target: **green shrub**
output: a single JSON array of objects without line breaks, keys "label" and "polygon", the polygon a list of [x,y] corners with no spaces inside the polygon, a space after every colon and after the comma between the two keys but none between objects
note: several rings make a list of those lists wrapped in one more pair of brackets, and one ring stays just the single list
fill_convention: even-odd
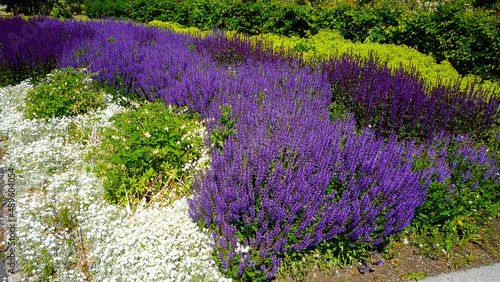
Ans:
[{"label": "green shrub", "polygon": [[458,4],[437,6],[435,12],[420,11],[416,13],[406,13],[398,18],[398,24],[386,27],[377,27],[371,30],[368,39],[373,42],[403,44],[413,47],[422,53],[431,54],[439,62],[448,60],[461,75],[474,74],[482,78],[496,81],[500,80],[500,32],[500,23],[494,11],[482,10],[473,10],[465,12],[465,6]]},{"label": "green shrub", "polygon": [[54,5],[59,0],[40,0],[36,1],[26,0],[0,0],[0,4],[3,4],[7,6],[6,12],[12,12],[14,15],[23,14],[27,16],[30,15],[49,15],[51,12]]},{"label": "green shrub", "polygon": [[70,68],[59,70],[55,70],[49,74],[47,80],[43,83],[35,86],[34,90],[29,91],[26,98],[25,117],[30,119],[34,118],[43,119],[48,119],[53,117],[74,116],[79,114],[83,114],[91,110],[95,110],[104,105],[104,102],[102,93],[95,91],[90,83],[92,74],[82,70],[78,70]]},{"label": "green shrub", "polygon": [[74,1],[70,1],[66,0],[67,1],[61,1],[57,2],[54,6],[54,15],[59,18],[68,19],[72,19],[73,17],[73,10],[74,10],[80,6]]},{"label": "green shrub", "polygon": [[167,109],[163,103],[155,102],[115,115],[111,120],[115,125],[102,134],[103,140],[102,147],[95,151],[99,163],[95,170],[98,176],[104,177],[105,199],[110,202],[121,204],[132,204],[142,200],[149,201],[155,197],[163,194],[171,200],[176,197],[187,195],[190,191],[187,181],[194,163],[201,158],[200,148],[203,148],[203,137],[194,133],[201,125],[196,121],[197,115],[181,114],[181,110],[176,108]]},{"label": "green shrub", "polygon": [[457,80],[461,80],[462,89],[472,83],[477,83],[482,82],[484,88],[494,90],[498,94],[500,91],[500,84],[486,80],[482,80],[478,77],[474,75],[468,75],[464,77],[455,69],[449,61],[445,60],[439,62],[432,56],[418,51],[414,48],[403,45],[386,44],[372,43],[368,41],[364,43],[358,42],[354,43],[343,38],[338,31],[320,31],[319,33],[309,38],[305,43],[315,47],[315,51],[303,53],[306,60],[316,57],[324,57],[332,55],[340,56],[347,53],[351,53],[365,59],[369,58],[372,53],[382,62],[387,62],[391,69],[396,70],[402,67],[408,71],[415,67],[419,73],[420,77],[429,85],[435,86],[441,83],[452,86],[456,83]]},{"label": "green shrub", "polygon": [[[85,10],[87,16],[96,18],[101,17],[125,18],[129,15],[126,14],[124,9],[127,2],[130,2],[127,0],[84,0]],[[148,7],[152,3],[154,3],[154,1],[148,3]]]}]

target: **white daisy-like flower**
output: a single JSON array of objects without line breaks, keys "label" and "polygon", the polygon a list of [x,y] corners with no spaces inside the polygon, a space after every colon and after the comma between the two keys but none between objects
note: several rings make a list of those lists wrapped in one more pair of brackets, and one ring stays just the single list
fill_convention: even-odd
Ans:
[{"label": "white daisy-like flower", "polygon": [[[23,106],[27,91],[34,89],[28,80],[18,85],[0,88],[0,134],[8,138],[9,151],[0,164],[3,168],[16,167],[16,177],[17,223],[19,247],[16,254],[22,267],[31,281],[42,279],[43,270],[50,265],[60,281],[84,281],[88,278],[95,281],[147,281],[153,278],[157,281],[185,281],[195,277],[202,281],[230,281],[221,274],[211,255],[211,237],[207,235],[207,230],[200,230],[188,215],[188,206],[185,198],[166,206],[156,203],[149,208],[143,208],[128,219],[125,208],[107,203],[102,197],[104,191],[101,180],[94,175],[91,168],[97,164],[85,157],[103,140],[99,132],[114,125],[108,120],[116,114],[128,110],[112,102],[112,95],[106,95],[107,106],[83,116],[55,118],[45,121],[25,119],[18,107]],[[201,157],[188,162],[185,167],[189,171],[199,170],[210,161],[209,148],[199,148]],[[63,242],[73,240],[77,247],[84,243],[87,273],[80,268],[67,268],[83,264],[83,253],[76,251],[73,245]],[[68,129],[74,123],[87,141],[83,143],[81,139],[68,137]],[[189,133],[186,138],[206,137],[206,130],[200,122],[200,127]],[[57,225],[64,214],[68,224],[64,226]],[[152,137],[147,131],[146,137]]]}]

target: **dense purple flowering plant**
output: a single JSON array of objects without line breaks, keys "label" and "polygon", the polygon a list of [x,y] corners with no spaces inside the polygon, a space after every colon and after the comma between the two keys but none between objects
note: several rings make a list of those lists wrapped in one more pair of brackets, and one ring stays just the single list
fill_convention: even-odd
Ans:
[{"label": "dense purple flowering plant", "polygon": [[487,133],[497,121],[499,117],[498,109],[500,105],[498,96],[477,85],[472,85],[462,92],[459,81],[455,87],[438,86],[434,87],[426,87],[414,70],[409,73],[402,68],[395,72],[388,69],[387,64],[381,64],[377,59],[372,57],[368,60],[362,61],[358,58],[354,58],[348,55],[344,55],[340,58],[333,58],[323,63],[323,71],[327,73],[332,84],[333,102],[341,104],[354,113],[359,126],[370,126],[376,128],[378,135],[386,136],[394,132],[406,139],[430,140],[443,130],[453,134],[470,134],[481,140],[488,138]]},{"label": "dense purple flowering plant", "polygon": [[53,70],[63,54],[69,50],[71,50],[80,45],[82,41],[93,37],[94,33],[87,25],[76,22],[63,22],[41,17],[34,17],[24,21],[21,17],[16,17],[11,19],[0,18],[0,86],[18,82],[29,77],[43,76]]}]

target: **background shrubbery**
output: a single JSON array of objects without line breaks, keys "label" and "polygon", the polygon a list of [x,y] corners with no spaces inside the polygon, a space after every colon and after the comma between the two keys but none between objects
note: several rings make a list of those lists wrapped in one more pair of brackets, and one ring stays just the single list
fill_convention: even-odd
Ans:
[{"label": "background shrubbery", "polygon": [[[98,0],[84,0],[85,9],[86,13],[89,17],[107,17],[120,18],[124,18],[129,15],[125,12],[124,8],[129,1],[127,0],[104,0],[106,1]],[[149,6],[157,1],[150,1],[147,5]]]},{"label": "background shrubbery", "polygon": [[500,77],[500,48],[499,44],[500,32],[498,17],[494,11],[481,9],[477,10],[468,10],[467,3],[461,2],[437,6],[432,9],[422,9],[411,12],[403,7],[383,8],[342,4],[332,7],[316,7],[269,1],[244,3],[229,0],[223,1],[206,0],[198,1],[181,1],[163,0],[152,3],[145,0],[131,0],[122,8],[124,14],[133,19],[141,21],[159,20],[176,22],[186,26],[210,29],[215,26],[229,30],[238,30],[248,35],[253,35],[269,33],[290,36],[299,36],[314,35],[323,29],[338,30],[344,38],[358,42],[366,41],[384,43],[405,44],[427,54],[432,54],[438,63],[447,59],[458,71],[461,75],[473,74],[485,79],[498,81]]}]

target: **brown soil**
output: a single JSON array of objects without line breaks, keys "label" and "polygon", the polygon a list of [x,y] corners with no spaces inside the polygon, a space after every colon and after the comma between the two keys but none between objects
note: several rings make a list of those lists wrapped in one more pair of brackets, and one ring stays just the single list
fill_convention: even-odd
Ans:
[{"label": "brown soil", "polygon": [[[383,256],[379,254],[371,258],[372,263],[378,260],[384,260],[383,264],[379,266],[371,264],[363,265],[357,264],[344,269],[337,269],[321,271],[317,265],[311,265],[308,269],[307,276],[302,280],[295,280],[291,277],[284,278],[278,278],[275,280],[281,282],[288,281],[312,281],[317,282],[330,281],[392,281],[415,280],[460,270],[489,265],[500,262],[500,218],[492,220],[492,224],[487,227],[488,231],[484,233],[481,239],[477,239],[479,243],[466,242],[459,246],[452,247],[448,256],[444,255],[423,255],[419,246],[413,246],[409,237],[409,244],[405,245],[400,242],[391,243],[387,248],[388,252]],[[368,271],[362,271],[361,266],[369,266],[372,268]]]}]

